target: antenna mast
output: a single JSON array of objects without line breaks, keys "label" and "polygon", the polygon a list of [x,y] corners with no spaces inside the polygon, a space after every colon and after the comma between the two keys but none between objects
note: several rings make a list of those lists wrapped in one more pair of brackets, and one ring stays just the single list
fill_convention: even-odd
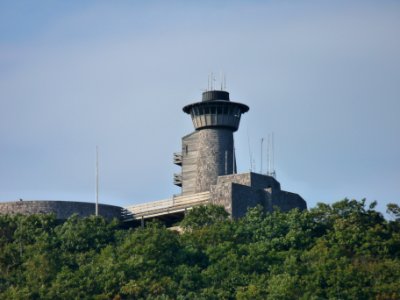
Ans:
[{"label": "antenna mast", "polygon": [[272,168],[271,177],[272,175],[275,179],[276,177],[276,173],[274,163],[275,156],[274,151],[274,134],[272,131]]},{"label": "antenna mast", "polygon": [[267,155],[267,160],[268,166],[267,171],[267,175],[276,178],[276,173],[274,165],[274,134],[273,132],[270,134],[268,134],[268,138]]},{"label": "antenna mast", "polygon": [[98,154],[98,146],[96,146],[96,198],[95,211],[95,215],[98,216],[98,208],[99,190],[99,171]]},{"label": "antenna mast", "polygon": [[267,175],[270,175],[271,167],[270,155],[270,151],[271,141],[270,134],[268,134],[267,143]]},{"label": "antenna mast", "polygon": [[226,75],[225,73],[223,77],[224,85],[224,89],[226,92]]},{"label": "antenna mast", "polygon": [[236,174],[236,169],[235,156],[235,152],[234,139],[233,141],[233,147],[232,151],[233,149],[232,160],[233,160],[232,163],[233,169],[232,174]]},{"label": "antenna mast", "polygon": [[250,142],[249,131],[247,127],[247,131],[248,145],[249,152],[250,166],[250,172],[252,172],[253,166],[253,162],[251,148]]},{"label": "antenna mast", "polygon": [[261,155],[260,160],[260,174],[262,174],[263,164],[263,154],[262,156],[263,152],[263,144],[264,138],[261,138],[261,148],[260,157]]}]

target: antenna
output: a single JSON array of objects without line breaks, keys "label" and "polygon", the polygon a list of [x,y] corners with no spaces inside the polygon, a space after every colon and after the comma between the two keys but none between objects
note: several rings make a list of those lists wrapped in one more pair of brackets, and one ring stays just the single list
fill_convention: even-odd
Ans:
[{"label": "antenna", "polygon": [[228,173],[228,152],[226,149],[225,154],[225,175],[229,174]]},{"label": "antenna", "polygon": [[275,158],[274,145],[274,134],[272,131],[272,170],[271,174],[275,179],[276,177],[276,173],[274,163]]},{"label": "antenna", "polygon": [[232,160],[232,168],[233,166],[232,174],[236,174],[236,170],[235,157],[235,149],[234,142],[234,138],[233,136],[232,151],[233,149]]},{"label": "antenna", "polygon": [[270,175],[271,167],[270,155],[270,151],[271,141],[270,134],[268,134],[267,145],[267,175]]},{"label": "antenna", "polygon": [[236,170],[235,155],[235,148],[233,144],[233,156],[232,154],[233,162],[233,172],[231,173],[236,174]]},{"label": "antenna", "polygon": [[263,144],[264,138],[261,138],[261,145],[260,160],[260,174],[262,174],[263,164],[263,154],[262,156],[263,152]]},{"label": "antenna", "polygon": [[248,145],[249,152],[250,166],[250,172],[252,172],[253,164],[253,162],[251,148],[250,142],[249,131],[247,127],[247,131]]},{"label": "antenna", "polygon": [[226,75],[225,73],[223,78],[224,84],[224,89],[226,92]]},{"label": "antenna", "polygon": [[220,77],[221,91],[223,91],[223,73],[221,70],[220,75]]},{"label": "antenna", "polygon": [[98,147],[96,144],[96,198],[95,211],[95,215],[98,216],[98,208],[99,190],[99,171],[98,154]]},{"label": "antenna", "polygon": [[268,166],[267,170],[267,175],[276,178],[276,173],[274,165],[274,134],[273,132],[269,134],[268,135],[267,157]]}]

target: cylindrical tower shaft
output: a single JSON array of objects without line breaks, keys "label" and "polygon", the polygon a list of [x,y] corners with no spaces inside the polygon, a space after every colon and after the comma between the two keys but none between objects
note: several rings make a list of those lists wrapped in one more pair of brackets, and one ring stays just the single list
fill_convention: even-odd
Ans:
[{"label": "cylindrical tower shaft", "polygon": [[216,184],[218,176],[231,174],[235,173],[234,146],[233,134],[232,130],[226,129],[209,128],[201,130],[198,134],[198,150],[197,161],[196,192],[210,191],[210,186]]}]

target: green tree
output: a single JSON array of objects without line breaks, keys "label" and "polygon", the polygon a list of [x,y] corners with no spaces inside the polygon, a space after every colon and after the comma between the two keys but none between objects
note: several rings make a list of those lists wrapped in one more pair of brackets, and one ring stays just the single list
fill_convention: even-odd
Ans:
[{"label": "green tree", "polygon": [[183,228],[188,229],[197,229],[201,228],[205,226],[209,226],[216,223],[226,221],[229,215],[222,206],[213,205],[209,204],[210,205],[204,205],[195,207],[188,212],[184,219],[180,224]]}]

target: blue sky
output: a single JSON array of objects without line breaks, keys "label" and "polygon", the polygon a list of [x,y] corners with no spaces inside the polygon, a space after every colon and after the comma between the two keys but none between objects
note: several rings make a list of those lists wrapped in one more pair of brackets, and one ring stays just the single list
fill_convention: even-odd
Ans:
[{"label": "blue sky", "polygon": [[273,131],[275,135],[275,165],[281,188],[301,194],[312,208],[317,202],[332,202],[345,197],[378,201],[380,210],[384,212],[386,202],[400,203],[400,120],[400,4],[396,1],[222,1],[112,1],[1,1],[0,6],[0,201],[8,201],[20,198],[89,201],[94,199],[95,145],[100,147],[100,201],[111,204],[125,205],[167,198],[180,190],[172,185],[172,174],[180,169],[172,164],[172,153],[180,150],[180,137],[192,131],[191,120],[180,110],[184,105],[200,99],[202,90],[207,87],[207,77],[210,72],[224,72],[227,77],[227,87],[232,99],[250,105],[250,111],[243,117],[240,129],[235,135],[239,171],[246,172],[250,169],[248,136],[257,171],[260,167],[260,139]]}]

